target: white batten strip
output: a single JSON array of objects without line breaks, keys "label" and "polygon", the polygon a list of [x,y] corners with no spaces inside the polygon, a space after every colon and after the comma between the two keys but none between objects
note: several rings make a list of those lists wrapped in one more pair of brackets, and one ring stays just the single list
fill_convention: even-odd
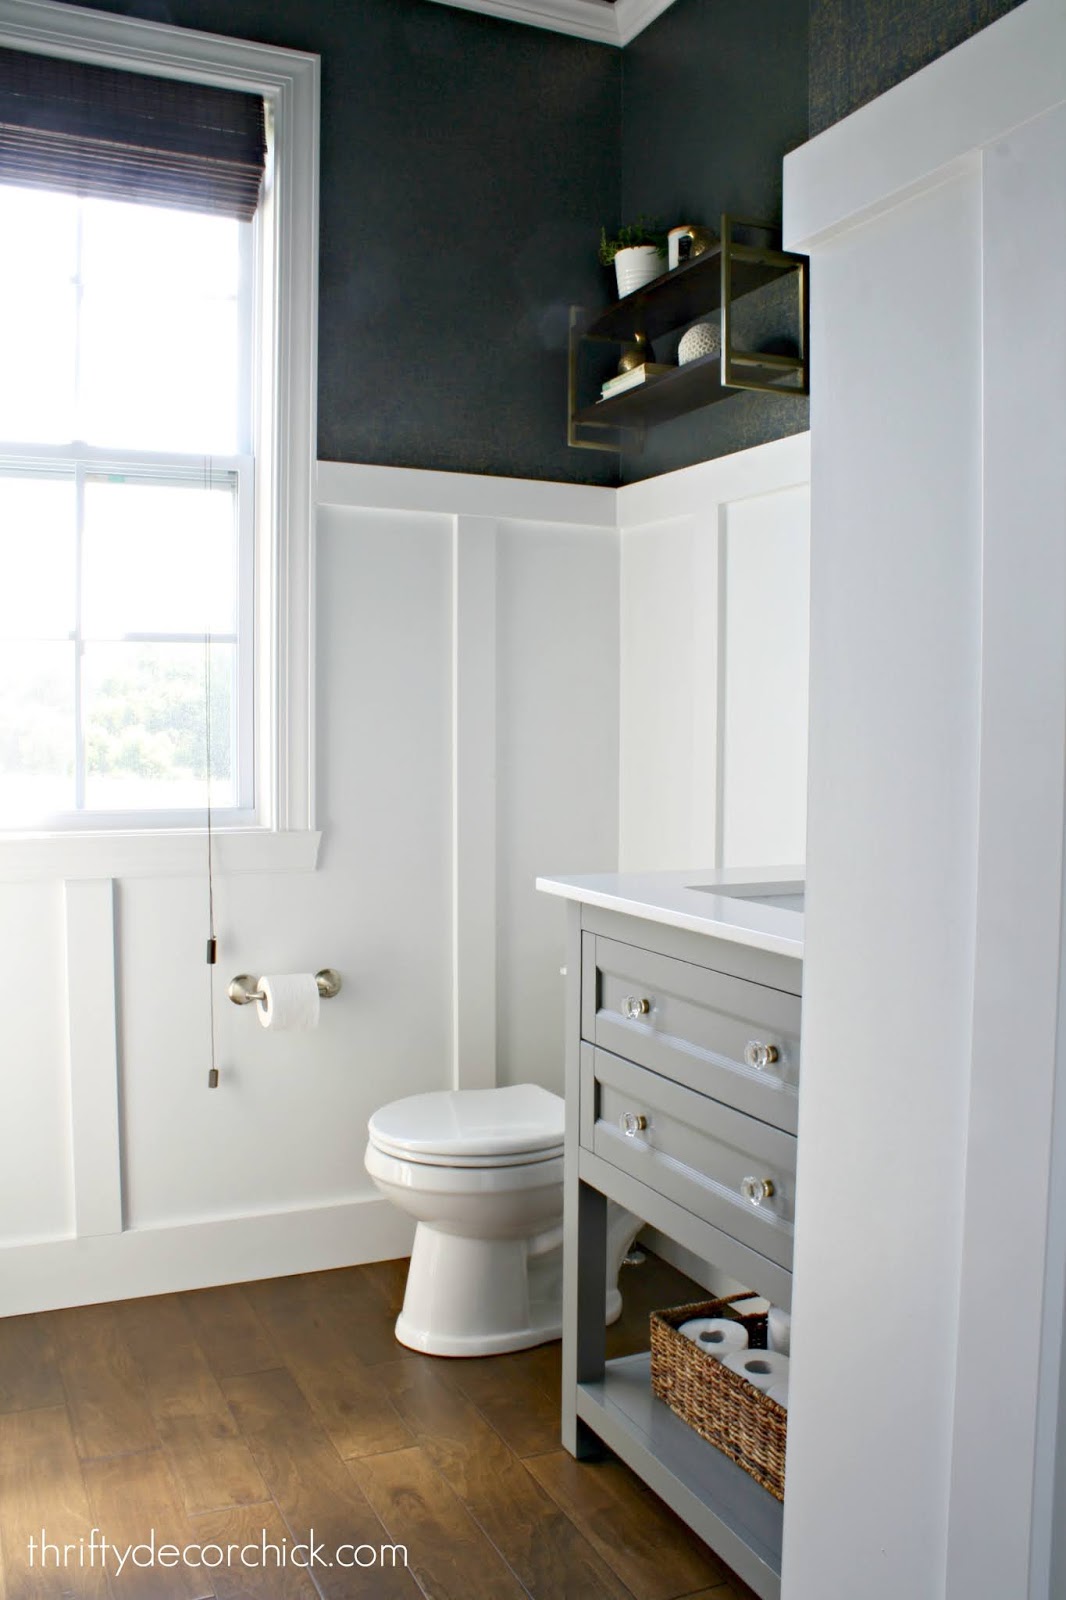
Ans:
[{"label": "white batten strip", "polygon": [[[0,841],[0,883],[11,882],[140,877],[203,876],[206,860],[206,832],[200,829],[116,833],[108,830],[5,838]],[[322,834],[304,829],[273,833],[268,830],[245,829],[215,834],[216,866],[222,874],[313,872]]]},{"label": "white batten strip", "polygon": [[123,1225],[120,1141],[119,1137],[114,882],[108,878],[70,882],[65,885],[70,1092],[75,1233],[80,1237],[121,1233]]},{"label": "white batten strip", "polygon": [[482,1088],[496,1085],[496,590],[497,526],[493,519],[458,516],[453,524],[453,1087]]},{"label": "white batten strip", "polygon": [[625,486],[614,492],[617,496],[616,524],[624,530],[692,515],[706,518],[713,506],[807,484],[810,478],[811,438],[809,432],[802,432]]},{"label": "white batten strip", "polygon": [[615,526],[615,489],[607,487],[420,469],[319,461],[317,472],[317,505],[484,517],[525,522],[562,523],[573,528]]}]

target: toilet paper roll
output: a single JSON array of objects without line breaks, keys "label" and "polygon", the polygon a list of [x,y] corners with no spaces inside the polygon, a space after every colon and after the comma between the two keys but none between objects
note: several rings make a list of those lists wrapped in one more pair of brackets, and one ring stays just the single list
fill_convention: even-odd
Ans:
[{"label": "toilet paper roll", "polygon": [[788,1391],[789,1387],[787,1382],[774,1384],[766,1393],[768,1397],[787,1410],[788,1408]]},{"label": "toilet paper roll", "polygon": [[287,1030],[313,1028],[319,1024],[320,996],[316,980],[312,973],[300,974],[274,974],[262,976],[258,982],[262,998],[257,1001],[257,1011],[260,1024],[265,1028],[276,1030]]},{"label": "toilet paper roll", "polygon": [[771,1307],[768,1313],[768,1344],[771,1349],[785,1355],[790,1355],[791,1318],[789,1313],[781,1308]]},{"label": "toilet paper roll", "polygon": [[698,1344],[700,1348],[721,1359],[728,1354],[746,1350],[748,1342],[748,1332],[741,1323],[728,1318],[694,1318],[680,1325],[678,1331]]},{"label": "toilet paper roll", "polygon": [[764,1392],[778,1384],[787,1383],[789,1370],[789,1358],[777,1352],[766,1350],[746,1350],[733,1352],[724,1358],[724,1365]]}]

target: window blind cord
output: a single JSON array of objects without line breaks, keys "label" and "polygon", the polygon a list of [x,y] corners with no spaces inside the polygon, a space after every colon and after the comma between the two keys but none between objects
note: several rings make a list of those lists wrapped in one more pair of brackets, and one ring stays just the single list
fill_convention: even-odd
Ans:
[{"label": "window blind cord", "polygon": [[[207,628],[204,635],[205,667],[206,821],[209,931],[206,946],[206,960],[210,970],[217,963],[217,941],[215,921],[213,870],[212,767],[212,667],[211,630]],[[213,971],[209,971],[210,1065],[208,1076],[208,1088],[217,1088],[219,1083],[216,1048],[215,984]],[[205,488],[209,487],[210,469],[205,460]]]}]

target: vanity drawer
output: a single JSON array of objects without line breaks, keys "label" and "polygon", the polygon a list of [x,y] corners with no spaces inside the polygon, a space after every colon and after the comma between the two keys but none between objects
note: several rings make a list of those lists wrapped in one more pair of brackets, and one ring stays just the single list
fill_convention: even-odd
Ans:
[{"label": "vanity drawer", "polygon": [[603,1050],[581,1045],[580,1143],[601,1159],[790,1271],[792,1267],[796,1137]]},{"label": "vanity drawer", "polygon": [[797,1124],[801,998],[797,995],[594,934],[584,934],[582,958],[582,1038],[793,1134]]}]

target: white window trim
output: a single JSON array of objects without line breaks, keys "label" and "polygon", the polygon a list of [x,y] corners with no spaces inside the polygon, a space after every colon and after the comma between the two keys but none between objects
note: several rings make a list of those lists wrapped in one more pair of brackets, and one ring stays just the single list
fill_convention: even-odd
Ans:
[{"label": "white window trim", "polygon": [[[313,540],[317,365],[319,59],[314,55],[59,4],[52,0],[0,0],[0,44],[255,93],[267,100],[276,132],[273,195],[264,224],[272,228],[276,269],[270,476],[265,485],[272,549],[260,579],[270,584],[269,605],[262,608],[272,637],[262,640],[257,737],[264,740],[258,826],[219,833],[216,859],[221,872],[313,870],[321,836],[314,830]],[[149,876],[203,872],[205,857],[204,831],[147,828],[127,833],[30,834],[0,838],[0,882],[46,877]],[[270,671],[261,670],[269,653]]]}]

